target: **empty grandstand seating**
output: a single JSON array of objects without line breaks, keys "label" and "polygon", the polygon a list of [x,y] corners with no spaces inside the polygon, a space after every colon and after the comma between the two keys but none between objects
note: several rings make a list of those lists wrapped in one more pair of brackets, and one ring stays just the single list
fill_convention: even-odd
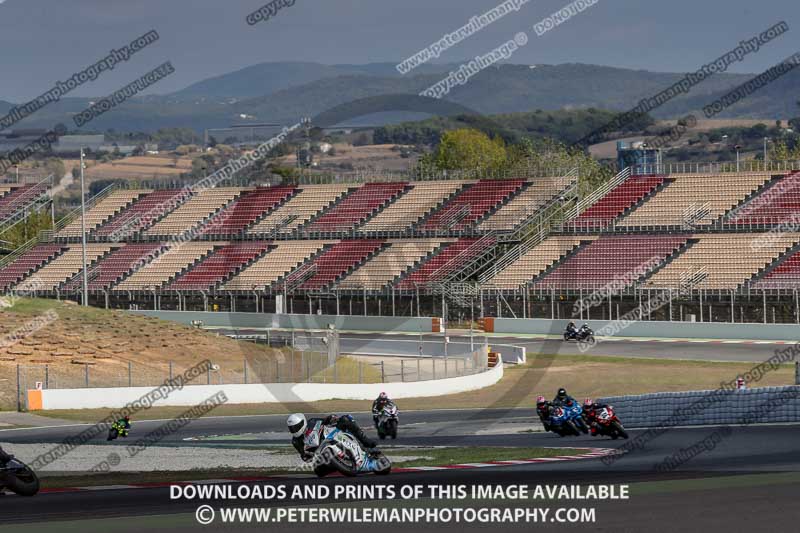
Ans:
[{"label": "empty grandstand seating", "polygon": [[230,276],[255,260],[267,250],[269,243],[265,242],[242,242],[230,244],[217,250],[200,263],[165,287],[166,290],[194,290],[199,291],[208,290],[227,280]]},{"label": "empty grandstand seating", "polygon": [[437,251],[435,255],[398,281],[394,286],[400,289],[411,290],[429,283],[438,281],[444,276],[465,265],[483,251],[480,244],[481,240],[477,238],[462,238],[454,242],[446,244]]},{"label": "empty grandstand seating", "polygon": [[0,271],[0,292],[6,291],[43,266],[59,255],[65,248],[60,245],[54,244],[40,244],[27,251],[2,269]]},{"label": "empty grandstand seating", "polygon": [[570,227],[589,229],[601,229],[650,194],[666,180],[663,176],[632,176],[614,188],[569,223]]},{"label": "empty grandstand seating", "polygon": [[[142,196],[153,191],[145,190],[118,190],[112,192],[93,207],[86,212],[86,230],[87,234],[91,232],[122,211],[131,205]],[[57,233],[56,237],[65,239],[74,238],[80,238],[81,234],[81,217],[78,216]]]},{"label": "empty grandstand seating", "polygon": [[223,238],[229,238],[241,235],[248,227],[293,195],[297,189],[293,186],[277,186],[275,187],[258,187],[253,190],[245,191],[240,197],[210,220],[202,229],[202,234]]},{"label": "empty grandstand seating", "polygon": [[[19,291],[39,291],[44,292],[56,290],[64,283],[76,276],[83,268],[82,246],[73,246],[38,270],[34,275],[27,278],[15,288]],[[90,267],[99,259],[112,250],[112,245],[88,243],[86,253],[86,260]]]},{"label": "empty grandstand seating", "polygon": [[290,199],[261,220],[247,231],[247,235],[271,236],[275,233],[288,234],[307,222],[313,217],[336,201],[349,190],[350,186],[337,184],[329,185],[302,185],[299,193]]},{"label": "empty grandstand seating", "polygon": [[[317,290],[326,287],[348,272],[383,247],[385,243],[380,240],[366,239],[358,240],[343,240],[337,243],[317,256],[310,262],[306,264],[308,268],[308,277],[297,287],[303,290]],[[290,280],[299,271],[295,271],[286,278]]]},{"label": "empty grandstand seating", "polygon": [[516,290],[522,285],[532,280],[576,249],[582,241],[595,240],[594,236],[579,237],[575,236],[553,236],[546,239],[526,252],[491,279],[487,285],[492,288],[507,290]]},{"label": "empty grandstand seating", "polygon": [[800,252],[796,251],[792,253],[771,270],[766,273],[763,277],[750,285],[754,289],[800,289]]},{"label": "empty grandstand seating", "polygon": [[124,291],[144,291],[159,288],[170,281],[193,265],[198,263],[217,247],[221,247],[224,243],[204,242],[188,242],[183,244],[176,244],[166,250],[155,259],[135,272],[113,288],[113,290]]},{"label": "empty grandstand seating", "polygon": [[509,180],[481,180],[467,188],[446,204],[440,210],[436,211],[423,222],[420,229],[423,231],[464,230],[480,219],[518,192],[526,181],[518,179]]},{"label": "empty grandstand seating", "polygon": [[305,229],[309,233],[347,232],[372,215],[376,211],[386,205],[403,192],[408,184],[404,182],[400,183],[378,183],[366,183],[345,197],[339,202],[310,223]]},{"label": "empty grandstand seating", "polygon": [[770,226],[783,223],[797,223],[800,219],[800,172],[796,172],[778,180],[761,194],[756,196],[735,211],[727,222],[739,225],[761,225]]},{"label": "empty grandstand seating", "polygon": [[656,268],[687,244],[689,236],[685,235],[607,235],[598,238],[568,257],[556,267],[533,284],[534,288],[576,289],[587,288],[601,288],[613,282],[631,285]]},{"label": "empty grandstand seating", "polygon": [[459,181],[432,181],[414,183],[413,188],[366,222],[359,230],[364,233],[381,232],[402,232],[419,221],[464,187],[465,182]]},{"label": "empty grandstand seating", "polygon": [[11,186],[9,191],[0,198],[0,222],[14,215],[26,206],[38,198],[46,194],[49,186],[47,180],[36,184],[30,184],[15,186]]},{"label": "empty grandstand seating", "polygon": [[232,291],[241,291],[264,290],[269,288],[275,283],[304,263],[327,244],[334,244],[332,242],[308,240],[288,241],[274,243],[274,247],[265,255],[236,275],[222,287],[223,290]]},{"label": "empty grandstand seating", "polygon": [[732,233],[728,234],[700,234],[691,236],[698,241],[675,259],[645,282],[648,287],[678,288],[686,285],[687,279],[691,279],[691,287],[698,289],[736,289],[774,261],[783,253],[800,240],[800,233],[787,233],[765,236],[765,234]]},{"label": "empty grandstand seating", "polygon": [[575,182],[575,178],[561,177],[557,178],[542,178],[535,180],[525,189],[518,194],[508,203],[499,208],[496,212],[481,222],[478,226],[478,230],[491,231],[509,231],[513,230],[522,223],[534,216],[541,208],[550,202]]},{"label": "empty grandstand seating", "polygon": [[342,280],[337,286],[341,289],[360,290],[379,290],[383,288],[410,268],[423,260],[442,244],[440,240],[426,239],[417,239],[412,241],[391,242],[388,248],[383,251]]},{"label": "empty grandstand seating", "polygon": [[158,190],[143,196],[131,206],[114,217],[108,222],[96,230],[94,236],[101,239],[122,240],[133,237],[141,231],[149,227],[168,213],[180,205],[189,198],[188,190]]},{"label": "empty grandstand seating", "polygon": [[714,223],[724,214],[772,178],[770,173],[730,173],[726,174],[672,174],[668,185],[619,222],[619,227],[651,227],[656,226],[689,227]]},{"label": "empty grandstand seating", "polygon": [[211,216],[227,205],[242,193],[242,189],[238,188],[221,187],[203,189],[167,215],[143,234],[147,236],[159,236],[182,235],[197,227]]},{"label": "empty grandstand seating", "polygon": [[[148,243],[143,244],[131,243],[113,251],[106,257],[89,269],[88,278],[88,287],[90,291],[100,291],[108,289],[129,274],[153,260],[161,251],[165,245]],[[78,275],[70,282],[63,286],[64,291],[77,291],[82,289],[82,276]]]}]

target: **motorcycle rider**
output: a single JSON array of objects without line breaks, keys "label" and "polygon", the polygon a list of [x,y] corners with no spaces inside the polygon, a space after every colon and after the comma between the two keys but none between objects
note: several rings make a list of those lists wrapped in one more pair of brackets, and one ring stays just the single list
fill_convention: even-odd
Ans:
[{"label": "motorcycle rider", "polygon": [[553,399],[552,404],[553,406],[564,407],[564,406],[571,407],[576,403],[575,399],[569,395],[567,393],[566,389],[562,387],[563,388],[558,389],[556,397]]},{"label": "motorcycle rider", "polygon": [[585,398],[583,406],[583,412],[588,426],[592,435],[594,436],[598,433],[597,422],[597,415],[600,410],[609,407],[607,404],[602,404],[595,402],[590,398]]},{"label": "motorcycle rider", "polygon": [[388,396],[386,392],[381,392],[372,405],[372,411],[374,424],[376,429],[378,428],[378,424],[379,416],[384,407],[388,405],[393,405],[392,400]]},{"label": "motorcycle rider", "polygon": [[545,399],[545,397],[541,395],[537,397],[536,406],[536,410],[545,430],[549,432],[551,429],[550,418],[550,414],[551,406],[550,402]]},{"label": "motorcycle rider", "polygon": [[572,321],[570,321],[567,326],[565,332],[566,333],[567,333],[570,338],[574,338],[577,334],[577,329],[575,323]]},{"label": "motorcycle rider", "polygon": [[4,466],[10,461],[13,459],[13,456],[8,454],[0,447],[0,467]]},{"label": "motorcycle rider", "polygon": [[[308,446],[305,437],[310,434],[319,421],[322,427],[329,426],[335,427],[342,431],[346,431],[353,435],[370,454],[375,454],[376,443],[367,436],[351,416],[331,414],[324,418],[311,418],[307,420],[303,413],[296,413],[289,416],[287,420],[288,429],[292,436],[292,444],[305,462],[311,461],[320,439],[316,438],[317,445]],[[310,439],[312,443],[315,439]]]}]

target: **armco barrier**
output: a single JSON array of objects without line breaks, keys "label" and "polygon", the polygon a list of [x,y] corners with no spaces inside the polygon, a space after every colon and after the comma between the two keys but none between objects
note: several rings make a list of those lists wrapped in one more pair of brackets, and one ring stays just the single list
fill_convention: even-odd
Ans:
[{"label": "armco barrier", "polygon": [[[373,400],[380,392],[385,391],[393,398],[433,397],[477,390],[496,384],[503,377],[503,364],[478,374],[439,380],[369,384],[283,384],[215,385],[190,385],[170,393],[168,397],[156,400],[152,406],[187,406],[198,405],[210,396],[222,390],[228,398],[228,404],[281,403],[298,403],[337,399],[352,400]],[[97,388],[33,390],[28,391],[28,410],[38,408],[48,410],[57,409],[122,408],[146,395],[153,388],[143,387]]]},{"label": "armco barrier", "polygon": [[191,325],[192,321],[201,321],[204,327],[219,327],[237,329],[283,329],[316,330],[328,329],[331,324],[341,331],[366,331],[408,333],[423,333],[440,332],[439,326],[434,322],[438,319],[425,317],[380,317],[341,315],[277,314],[257,313],[247,313],[171,311],[132,311],[132,313],[154,317],[165,320]]},{"label": "armco barrier", "polygon": [[[777,340],[800,340],[800,326],[787,324],[721,323],[696,322],[638,321],[620,329],[616,336],[627,337],[695,338],[710,339]],[[494,334],[561,334],[570,320],[494,318],[491,322]],[[572,319],[577,325],[586,321],[600,337],[603,327],[615,322],[596,320],[583,321]]]},{"label": "armco barrier", "polygon": [[787,387],[768,387],[744,390],[722,391],[697,391],[656,393],[632,396],[613,397],[598,399],[598,402],[612,405],[626,428],[648,428],[696,425],[732,425],[762,423],[800,422],[800,385]]}]

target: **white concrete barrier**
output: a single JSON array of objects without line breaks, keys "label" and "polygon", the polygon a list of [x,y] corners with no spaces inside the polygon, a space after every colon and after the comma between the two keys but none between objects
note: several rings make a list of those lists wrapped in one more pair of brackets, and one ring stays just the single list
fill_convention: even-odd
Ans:
[{"label": "white concrete barrier", "polygon": [[[218,392],[224,392],[230,404],[287,403],[312,402],[337,399],[350,400],[372,400],[383,390],[393,398],[433,397],[477,390],[496,384],[503,376],[502,360],[498,365],[482,373],[466,376],[428,381],[367,384],[323,384],[305,383],[206,385],[189,385],[153,402],[152,406],[191,406],[198,405]],[[48,410],[59,409],[123,408],[140,400],[154,389],[149,387],[52,389],[28,391],[28,410],[44,409]]]}]

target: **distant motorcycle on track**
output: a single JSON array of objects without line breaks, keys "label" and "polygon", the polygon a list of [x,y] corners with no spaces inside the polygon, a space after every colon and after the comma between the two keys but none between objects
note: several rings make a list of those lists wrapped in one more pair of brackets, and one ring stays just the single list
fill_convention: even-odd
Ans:
[{"label": "distant motorcycle on track", "polygon": [[378,415],[377,429],[377,433],[380,439],[384,440],[387,436],[396,439],[399,422],[398,408],[393,403],[387,403]]},{"label": "distant motorcycle on track", "polygon": [[608,436],[615,440],[620,437],[628,440],[629,436],[621,422],[615,413],[612,406],[606,406],[598,411],[593,419],[595,431],[592,432],[593,436],[601,435]]},{"label": "distant motorcycle on track", "polygon": [[551,411],[550,425],[553,432],[561,436],[577,436],[583,433],[588,433],[588,429],[582,415],[582,408],[576,403],[571,406],[554,406]]},{"label": "distant motorcycle on track", "polygon": [[574,331],[564,331],[563,337],[564,341],[568,341],[573,340],[589,344],[594,344],[595,340],[594,336],[594,332],[587,324],[583,324],[580,328]]}]

